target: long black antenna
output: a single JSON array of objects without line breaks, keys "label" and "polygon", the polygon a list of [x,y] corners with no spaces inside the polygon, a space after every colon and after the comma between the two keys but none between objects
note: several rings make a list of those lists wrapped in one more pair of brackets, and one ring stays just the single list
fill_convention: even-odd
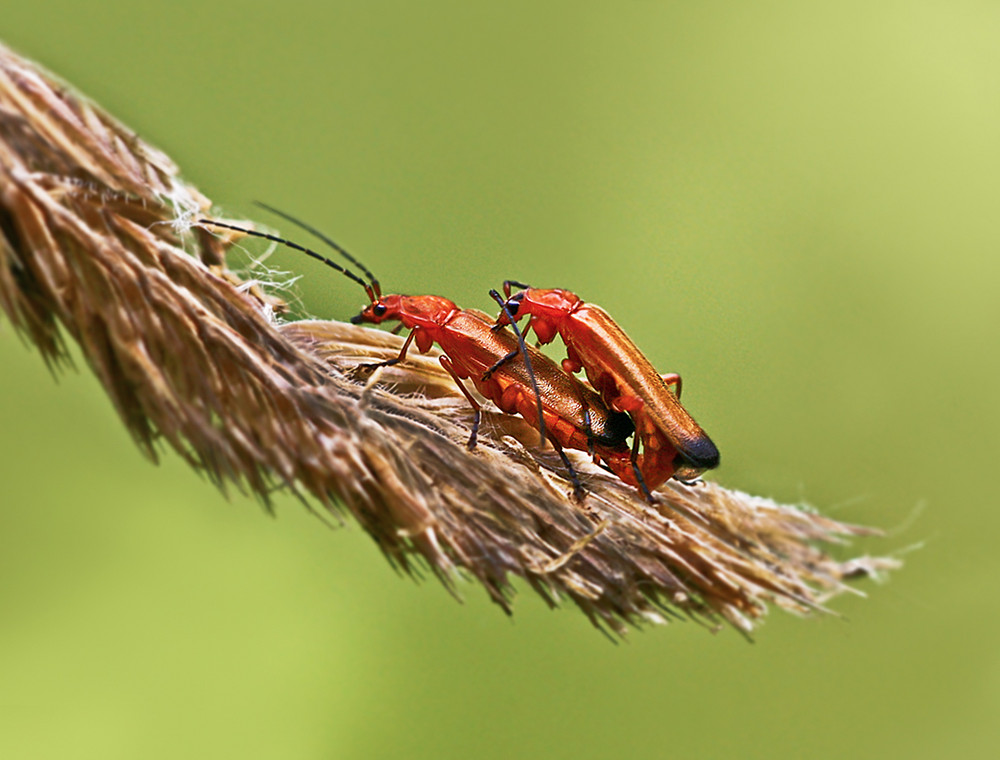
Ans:
[{"label": "long black antenna", "polygon": [[379,299],[374,285],[370,284],[354,273],[326,257],[312,250],[287,239],[243,227],[206,219],[199,219],[198,223],[233,230],[252,236],[261,238],[284,245],[290,248],[304,253],[320,261],[343,274],[363,287],[370,300],[374,303]]},{"label": "long black antenna", "polygon": [[516,323],[513,313],[508,310],[507,303],[496,289],[491,289],[488,294],[499,304],[506,315],[517,337],[532,387],[536,397],[538,424],[540,435],[540,446],[544,446],[547,439],[540,392],[532,366],[529,354],[523,336]]},{"label": "long black antenna", "polygon": [[379,281],[365,265],[341,246],[321,231],[305,222],[285,212],[255,199],[254,204],[263,209],[283,218],[293,224],[308,232],[324,242],[353,264],[361,269],[368,278],[377,297],[382,295]]}]

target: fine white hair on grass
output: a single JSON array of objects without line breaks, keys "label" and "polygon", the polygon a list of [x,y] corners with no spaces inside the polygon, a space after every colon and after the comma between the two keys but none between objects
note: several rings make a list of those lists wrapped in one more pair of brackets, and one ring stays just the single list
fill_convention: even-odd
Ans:
[{"label": "fine white hair on grass", "polygon": [[[265,314],[269,322],[281,323],[285,312],[292,312],[312,319],[301,298],[297,285],[303,278],[302,274],[271,266],[267,262],[281,246],[275,242],[266,240],[262,251],[256,252],[244,243],[262,239],[249,237],[234,242],[229,235],[220,233],[218,229],[205,225],[197,225],[198,229],[203,230],[230,248],[227,263],[230,271],[237,279],[236,285],[241,292],[263,291],[280,296],[280,304],[270,302],[265,304]],[[247,228],[269,232],[267,228],[254,224]],[[233,256],[237,251],[239,256]]]},{"label": "fine white hair on grass", "polygon": [[183,235],[190,232],[200,210],[199,205],[196,198],[182,186],[177,186],[165,197],[167,208],[172,207],[176,213],[170,223],[177,235]]}]

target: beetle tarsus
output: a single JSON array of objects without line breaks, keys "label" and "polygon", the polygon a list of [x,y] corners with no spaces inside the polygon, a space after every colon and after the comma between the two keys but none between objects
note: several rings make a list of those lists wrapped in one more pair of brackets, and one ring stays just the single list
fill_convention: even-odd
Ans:
[{"label": "beetle tarsus", "polygon": [[394,366],[400,362],[400,358],[395,358],[390,360],[374,363],[363,363],[358,365],[358,368],[364,370],[369,370],[373,371],[380,368],[385,367]]},{"label": "beetle tarsus", "polygon": [[[502,366],[520,353],[520,349],[514,349],[506,355],[498,360],[488,369],[483,374],[481,380],[484,382],[488,381],[492,374],[498,370]],[[493,326],[495,329],[496,325]]]},{"label": "beetle tarsus", "polygon": [[570,478],[573,488],[573,494],[574,500],[578,503],[582,503],[586,496],[586,492],[579,480],[578,476],[569,459],[561,447],[556,447],[557,452],[561,458]]}]

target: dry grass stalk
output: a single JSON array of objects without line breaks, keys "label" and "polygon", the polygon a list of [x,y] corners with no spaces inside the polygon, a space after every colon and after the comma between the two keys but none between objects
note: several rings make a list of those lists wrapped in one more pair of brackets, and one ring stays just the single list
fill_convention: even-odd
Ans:
[{"label": "dry grass stalk", "polygon": [[535,449],[539,437],[519,418],[487,412],[477,451],[465,450],[471,410],[434,358],[418,357],[362,382],[353,370],[362,358],[394,356],[401,340],[387,333],[334,322],[274,323],[271,299],[225,270],[224,254],[230,240],[185,223],[210,211],[210,202],[181,180],[169,159],[26,61],[0,46],[0,304],[15,327],[54,365],[67,357],[63,334],[76,341],[141,448],[155,460],[161,439],[220,485],[233,483],[265,500],[276,486],[311,495],[334,514],[340,504],[357,519],[391,561],[410,573],[424,560],[450,589],[461,572],[474,576],[506,611],[510,609],[512,577],[522,577],[552,605],[568,596],[597,625],[623,633],[628,625],[680,614],[714,625],[724,620],[749,633],[770,603],[798,613],[815,612],[826,597],[847,590],[846,579],[896,566],[893,560],[869,558],[838,562],[821,545],[872,532],[708,483],[694,487],[669,483],[655,508],[603,471],[575,457],[589,493],[582,507],[568,498],[569,488],[555,453]]}]

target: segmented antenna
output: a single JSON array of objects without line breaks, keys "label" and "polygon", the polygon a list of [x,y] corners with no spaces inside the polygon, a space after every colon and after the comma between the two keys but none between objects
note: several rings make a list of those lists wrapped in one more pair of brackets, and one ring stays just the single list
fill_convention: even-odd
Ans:
[{"label": "segmented antenna", "polygon": [[536,399],[538,419],[538,427],[540,434],[540,446],[544,446],[547,440],[542,403],[539,389],[525,342],[522,334],[513,318],[513,314],[508,311],[507,303],[496,289],[490,289],[489,294],[501,307],[503,311],[508,317],[510,324],[514,331],[519,343],[521,353],[524,359],[525,365]]},{"label": "segmented antenna", "polygon": [[197,221],[201,224],[233,230],[252,236],[261,238],[284,245],[292,249],[302,252],[336,270],[362,286],[372,303],[377,303],[379,296],[376,280],[370,284],[354,273],[326,257],[312,250],[287,239],[243,227],[206,219],[200,219]]},{"label": "segmented antenna", "polygon": [[321,240],[340,254],[350,262],[361,269],[368,278],[377,297],[381,297],[381,289],[379,281],[365,265],[341,246],[324,233],[311,225],[287,213],[260,201],[254,200],[254,204],[263,209],[283,218]]}]

